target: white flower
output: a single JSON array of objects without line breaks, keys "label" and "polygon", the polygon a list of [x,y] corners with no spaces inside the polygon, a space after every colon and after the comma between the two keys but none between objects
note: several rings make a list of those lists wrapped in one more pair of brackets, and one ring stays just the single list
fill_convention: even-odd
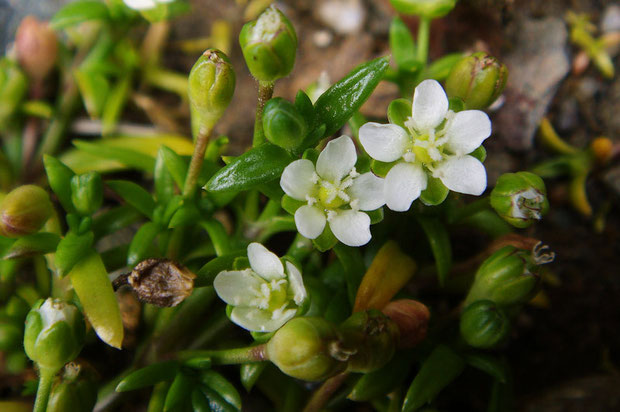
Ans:
[{"label": "white flower", "polygon": [[130,8],[137,10],[147,10],[155,8],[160,3],[169,3],[175,0],[123,0],[126,5]]},{"label": "white flower", "polygon": [[221,299],[233,307],[230,316],[232,322],[250,331],[270,332],[278,329],[296,315],[298,309],[307,296],[300,271],[295,265],[286,261],[286,272],[279,257],[268,250],[262,245],[258,243],[252,243],[246,248],[251,269],[239,271],[224,271],[219,273],[214,280],[214,287],[216,292]]},{"label": "white flower", "polygon": [[337,239],[348,246],[362,246],[371,240],[370,228],[370,217],[362,211],[376,210],[385,204],[383,192],[384,180],[369,172],[362,174],[357,173],[354,166],[357,160],[355,145],[348,136],[342,136],[329,142],[318,158],[316,166],[308,159],[297,160],[288,165],[283,172],[280,184],[285,193],[294,199],[308,203],[296,210],[294,217],[297,229],[304,236],[310,239],[315,239],[323,232],[327,223]]},{"label": "white flower", "polygon": [[479,195],[483,193],[487,185],[486,172],[481,162],[469,154],[479,147],[491,133],[491,122],[484,112],[477,110],[467,110],[456,113],[448,109],[448,99],[441,85],[436,80],[425,80],[416,87],[413,98],[412,115],[405,123],[407,130],[397,125],[391,124],[365,123],[359,130],[360,141],[366,151],[372,158],[384,162],[399,162],[389,170],[385,180],[385,198],[388,208],[397,211],[406,211],[427,186],[428,175],[439,179],[450,190],[464,194]]}]

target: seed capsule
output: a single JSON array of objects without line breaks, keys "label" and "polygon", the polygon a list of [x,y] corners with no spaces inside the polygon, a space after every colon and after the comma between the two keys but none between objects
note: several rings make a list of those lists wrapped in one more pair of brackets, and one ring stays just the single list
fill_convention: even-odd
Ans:
[{"label": "seed capsule", "polygon": [[138,264],[128,276],[128,282],[141,300],[162,307],[167,307],[176,306],[192,293],[194,278],[197,276],[181,265],[166,259],[146,259]]},{"label": "seed capsule", "polygon": [[0,235],[7,237],[20,237],[35,233],[39,231],[51,215],[53,210],[53,206],[46,191],[39,187],[34,185],[25,185],[19,187],[8,193],[2,201],[0,208]]}]

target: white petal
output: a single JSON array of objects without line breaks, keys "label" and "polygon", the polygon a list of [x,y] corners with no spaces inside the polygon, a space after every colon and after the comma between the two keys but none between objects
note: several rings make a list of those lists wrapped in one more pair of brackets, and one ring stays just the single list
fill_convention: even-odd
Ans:
[{"label": "white petal", "polygon": [[289,164],[284,170],[281,177],[280,184],[284,192],[289,196],[297,200],[306,201],[306,195],[312,196],[316,184],[312,181],[315,173],[315,168],[313,163],[307,159],[299,159]]},{"label": "white petal", "polygon": [[359,138],[362,145],[371,158],[384,162],[391,162],[400,158],[406,151],[407,146],[411,139],[408,133],[404,129],[397,125],[391,124],[382,124],[370,122],[364,124],[359,130]]},{"label": "white petal", "polygon": [[323,232],[326,222],[326,217],[323,211],[317,207],[305,205],[296,210],[295,215],[294,215],[296,226],[300,234],[309,239],[315,239]]},{"label": "white petal", "polygon": [[261,286],[264,282],[254,275],[250,269],[242,271],[224,271],[219,273],[214,280],[213,284],[216,292],[221,299],[228,304],[233,306],[244,305],[250,305],[256,298]]},{"label": "white petal", "polygon": [[323,151],[319,155],[316,166],[316,171],[320,177],[333,183],[338,182],[347,175],[348,175],[355,164],[357,159],[356,149],[354,144],[348,136],[342,136],[329,142]]},{"label": "white petal", "polygon": [[248,307],[233,307],[230,318],[234,323],[250,331],[265,332],[269,332],[277,330],[289,320],[294,317],[296,313],[296,309],[290,309],[282,311],[279,315],[274,317],[273,313],[270,311]]},{"label": "white petal", "polygon": [[357,200],[358,202],[357,208],[368,211],[377,209],[385,204],[384,193],[384,179],[377,177],[373,173],[367,172],[354,179],[352,186],[349,188],[348,193],[351,197],[353,201]]},{"label": "white petal", "polygon": [[344,244],[353,247],[364,245],[369,242],[371,238],[371,234],[369,229],[370,225],[370,218],[366,213],[350,210],[336,212],[338,213],[329,221],[330,228],[337,239]]},{"label": "white petal", "polygon": [[302,275],[298,268],[290,262],[286,261],[286,267],[288,275],[289,282],[289,286],[293,294],[293,298],[296,304],[299,305],[306,299],[307,293],[303,283]]},{"label": "white petal", "polygon": [[466,110],[455,114],[455,115],[448,125],[446,132],[448,139],[447,145],[450,150],[458,156],[470,153],[480,146],[484,140],[490,136],[491,132],[491,123],[487,114],[479,110]]},{"label": "white petal", "polygon": [[248,245],[247,252],[250,265],[254,272],[263,278],[268,281],[285,278],[284,269],[281,260],[273,253],[264,247],[262,244],[254,242]]},{"label": "white petal", "polygon": [[427,185],[427,176],[421,165],[409,163],[401,162],[390,169],[385,179],[385,197],[388,208],[395,211],[407,211],[410,207],[413,201],[419,197],[422,190],[426,189]]},{"label": "white petal", "polygon": [[124,3],[130,8],[137,10],[145,10],[154,8],[156,5],[155,1],[151,0],[124,0]]},{"label": "white petal", "polygon": [[425,80],[416,87],[414,92],[412,108],[412,122],[417,131],[423,132],[437,127],[443,121],[447,113],[449,104],[447,97],[441,85],[435,80]]},{"label": "white petal", "polygon": [[439,178],[446,187],[451,190],[456,192],[473,195],[479,195],[483,193],[487,185],[486,171],[482,163],[477,159],[472,156],[466,155],[458,157],[451,157],[439,164],[435,170],[434,176]]}]

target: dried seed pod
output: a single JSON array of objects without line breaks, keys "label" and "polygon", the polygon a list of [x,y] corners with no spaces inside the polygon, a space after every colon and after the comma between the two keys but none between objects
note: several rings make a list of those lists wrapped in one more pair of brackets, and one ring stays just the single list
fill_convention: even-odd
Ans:
[{"label": "dried seed pod", "polygon": [[401,299],[388,303],[381,311],[395,322],[399,329],[400,333],[400,338],[398,346],[402,348],[412,348],[425,339],[427,332],[430,315],[429,309],[422,303],[409,299]]},{"label": "dried seed pod", "polygon": [[138,296],[141,301],[153,304],[162,307],[167,307],[176,306],[192,293],[194,279],[196,275],[183,266],[170,260],[166,259],[151,258],[143,261],[138,264],[129,275],[127,280]]}]

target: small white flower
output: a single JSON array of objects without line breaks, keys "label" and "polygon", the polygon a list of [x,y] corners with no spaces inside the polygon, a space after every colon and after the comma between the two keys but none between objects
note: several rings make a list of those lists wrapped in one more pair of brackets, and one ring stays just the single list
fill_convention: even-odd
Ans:
[{"label": "small white flower", "polygon": [[425,80],[416,87],[413,98],[412,115],[405,123],[407,130],[397,125],[391,124],[365,123],[359,130],[360,141],[366,151],[372,158],[384,162],[398,162],[387,174],[385,180],[385,197],[388,208],[397,211],[406,211],[427,186],[428,175],[439,179],[450,190],[464,194],[479,195],[483,193],[487,185],[486,172],[481,162],[469,154],[479,147],[491,133],[491,122],[484,112],[477,110],[467,110],[456,113],[448,109],[448,99],[441,85],[436,80]]},{"label": "small white flower", "polygon": [[329,142],[318,158],[316,166],[308,159],[297,160],[288,165],[283,172],[280,183],[285,193],[294,199],[308,203],[295,211],[295,220],[298,231],[307,238],[314,239],[321,235],[327,223],[337,239],[348,246],[362,246],[371,240],[370,228],[370,217],[362,211],[376,210],[385,204],[383,192],[384,180],[369,172],[362,174],[357,173],[354,166],[357,160],[355,145],[348,136],[342,136]]},{"label": "small white flower", "polygon": [[137,10],[149,10],[154,8],[160,3],[169,3],[175,0],[123,0],[126,5],[130,8]]},{"label": "small white flower", "polygon": [[307,297],[301,274],[298,268],[286,260],[286,271],[279,257],[268,250],[262,245],[258,243],[252,243],[246,248],[251,269],[239,271],[224,271],[219,273],[214,280],[214,288],[219,297],[228,304],[234,307],[231,312],[230,317],[234,323],[250,331],[270,332],[278,329],[290,319],[295,316],[299,307]]}]

